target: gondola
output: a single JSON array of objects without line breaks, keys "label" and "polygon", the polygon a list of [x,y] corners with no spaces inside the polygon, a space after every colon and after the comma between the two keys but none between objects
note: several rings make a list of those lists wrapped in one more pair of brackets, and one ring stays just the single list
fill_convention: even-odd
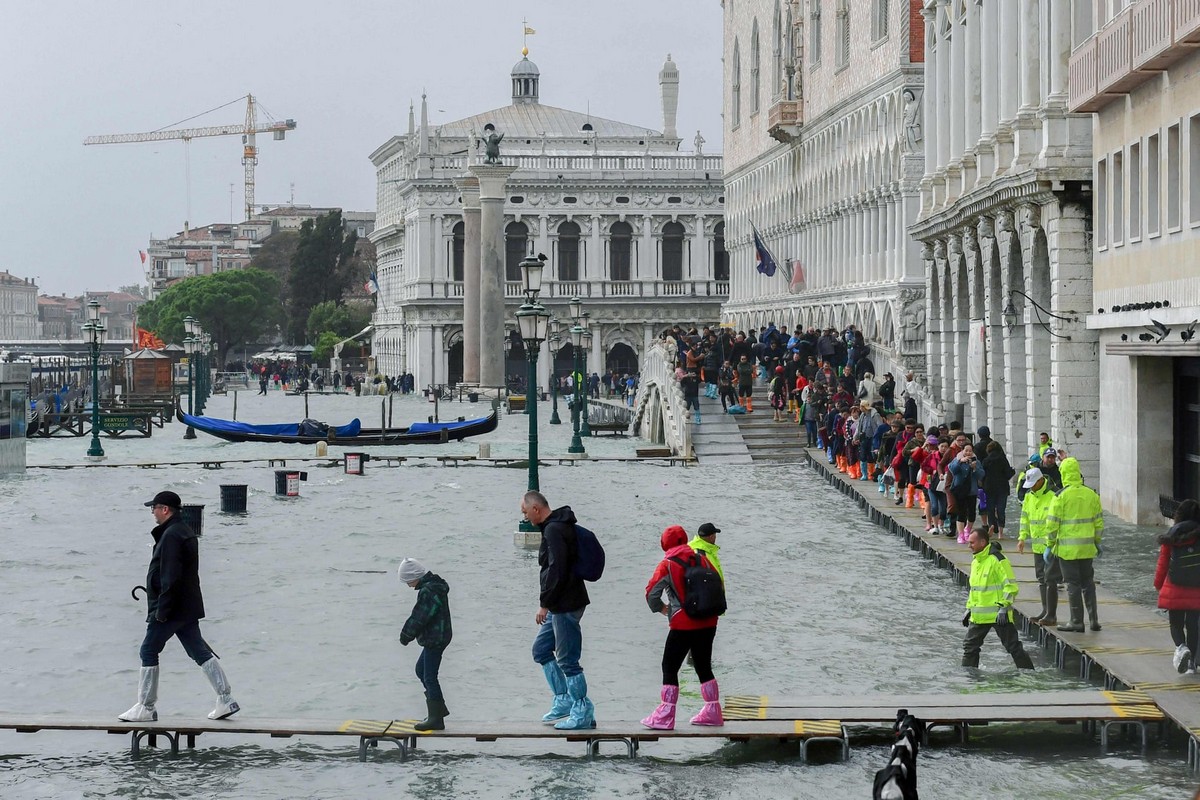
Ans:
[{"label": "gondola", "polygon": [[438,422],[418,422],[402,428],[374,429],[362,428],[359,420],[355,419],[343,426],[323,426],[326,431],[315,430],[310,420],[300,423],[260,425],[187,414],[178,409],[177,419],[197,430],[233,442],[287,443],[312,444],[323,441],[331,445],[342,446],[434,444],[476,436],[494,431],[498,424],[498,414],[494,409],[487,417]]}]

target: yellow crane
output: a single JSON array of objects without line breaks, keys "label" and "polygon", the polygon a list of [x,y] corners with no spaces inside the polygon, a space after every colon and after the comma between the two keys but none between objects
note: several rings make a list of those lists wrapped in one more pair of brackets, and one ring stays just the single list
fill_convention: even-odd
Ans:
[{"label": "yellow crane", "polygon": [[[242,135],[243,155],[242,162],[245,172],[245,218],[249,219],[253,215],[254,205],[255,167],[258,162],[258,149],[256,143],[256,133],[272,133],[274,140],[284,140],[287,131],[296,129],[296,123],[292,118],[281,121],[271,120],[268,124],[258,125],[258,110],[260,106],[251,94],[217,107],[222,108],[244,99],[246,103],[246,116],[243,124],[224,125],[192,128],[165,129],[144,133],[121,134],[90,136],[84,140],[83,145],[118,144],[182,139],[186,146],[193,138],[234,135]],[[188,215],[190,218],[190,154],[186,165],[188,188]]]}]

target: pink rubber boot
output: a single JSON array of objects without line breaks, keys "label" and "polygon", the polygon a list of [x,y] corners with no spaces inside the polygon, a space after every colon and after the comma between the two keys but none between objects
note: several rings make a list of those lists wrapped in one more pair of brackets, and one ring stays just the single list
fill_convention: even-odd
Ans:
[{"label": "pink rubber boot", "polygon": [[690,720],[692,725],[721,726],[724,724],[722,711],[719,701],[719,690],[717,681],[714,679],[701,684],[701,693],[705,702],[700,712]]},{"label": "pink rubber boot", "polygon": [[665,730],[673,730],[675,721],[676,707],[680,688],[676,685],[663,685],[661,691],[661,703],[649,716],[641,721],[642,725],[650,729]]}]

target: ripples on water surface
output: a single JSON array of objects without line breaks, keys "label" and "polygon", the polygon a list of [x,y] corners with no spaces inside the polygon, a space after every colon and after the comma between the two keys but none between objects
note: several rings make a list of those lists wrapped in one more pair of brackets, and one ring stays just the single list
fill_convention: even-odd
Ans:
[{"label": "ripples on water surface", "polygon": [[[384,467],[369,462],[365,477],[313,466],[297,500],[273,498],[273,468],[237,464],[218,471],[181,467],[29,471],[25,477],[0,481],[0,579],[5,599],[0,621],[0,711],[115,715],[133,703],[144,606],[129,599],[129,588],[143,581],[153,519],[141,503],[164,487],[206,506],[201,573],[208,612],[204,633],[223,660],[246,717],[383,718],[423,716],[421,690],[412,670],[419,650],[398,645],[398,631],[416,596],[393,575],[400,557],[415,555],[450,582],[455,634],[441,672],[453,723],[462,720],[534,719],[544,712],[549,693],[529,654],[537,599],[536,554],[511,545],[525,470],[475,467]],[[977,676],[958,667],[962,591],[801,466],[667,468],[636,463],[543,467],[542,484],[553,504],[567,503],[604,538],[609,564],[584,621],[584,665],[600,719],[641,719],[656,703],[664,623],[643,604],[642,589],[660,555],[658,536],[667,524],[718,523],[730,603],[716,640],[715,669],[726,694],[988,691],[1082,687],[1036,652],[1037,673],[1019,675],[995,639],[989,640]],[[864,798],[886,755],[886,736],[855,736],[852,762],[801,765],[793,750],[765,744],[647,743],[638,761],[624,761],[618,744],[603,747],[613,758],[586,764],[583,744],[439,742],[404,764],[386,747],[359,764],[354,739],[271,740],[264,737],[205,735],[191,754],[129,758],[127,738],[94,733],[0,734],[0,798],[164,797],[322,798],[393,793],[432,800],[451,797]],[[1128,743],[1104,758],[1072,728],[995,727],[973,731],[969,746],[950,745],[946,734],[920,756],[923,798],[1182,797],[1193,789],[1181,747],[1155,748],[1147,761]],[[146,440],[104,441],[110,463],[313,455],[311,447],[224,444],[204,435],[185,443],[176,424]],[[1097,571],[1114,589],[1144,601],[1154,553],[1146,530],[1113,525],[1112,549]],[[205,714],[213,698],[203,675],[173,642],[164,653],[159,707],[161,716]],[[336,423],[379,418],[378,398],[313,397],[309,414]],[[240,398],[239,419],[289,422],[304,415],[301,398]],[[74,439],[30,442],[30,464],[80,462],[88,442]],[[494,455],[523,455],[527,418],[514,415],[489,437]],[[249,515],[219,515],[219,484],[249,484]],[[543,424],[543,456],[565,453],[570,427]],[[593,455],[631,455],[634,441],[597,438],[586,443]],[[432,406],[413,398],[396,404],[396,422],[425,418]],[[394,454],[475,453],[474,442],[387,451]],[[684,671],[681,721],[698,707],[695,676]],[[446,405],[449,414],[485,414],[484,406]],[[209,413],[228,417],[231,400],[214,397]]]}]

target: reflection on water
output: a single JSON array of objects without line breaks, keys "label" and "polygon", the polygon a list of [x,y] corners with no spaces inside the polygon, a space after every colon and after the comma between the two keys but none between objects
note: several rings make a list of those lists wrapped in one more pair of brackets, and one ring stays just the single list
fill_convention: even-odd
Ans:
[{"label": "reflection on water", "polygon": [[[207,639],[221,655],[245,716],[328,718],[412,717],[424,709],[413,667],[418,651],[396,641],[415,596],[393,576],[401,557],[416,556],[450,582],[456,639],[446,653],[442,676],[453,725],[472,720],[537,719],[550,698],[530,655],[538,569],[532,552],[512,546],[525,470],[369,464],[363,477],[311,465],[299,499],[274,498],[273,467],[231,463],[221,470],[180,467],[34,471],[0,483],[0,577],[6,602],[0,620],[0,710],[111,716],[133,702],[144,607],[128,599],[130,587],[143,581],[152,519],[141,503],[162,487],[207,506],[202,547]],[[554,504],[568,503],[604,540],[609,562],[584,621],[584,663],[600,720],[641,719],[657,701],[664,622],[644,605],[643,587],[659,556],[658,535],[667,524],[718,523],[730,605],[717,634],[714,666],[724,692],[744,694],[1013,691],[1083,687],[1035,651],[1040,670],[1020,675],[995,640],[987,642],[978,674],[958,668],[963,591],[802,466],[668,467],[641,464],[595,463],[542,468],[542,486]],[[647,744],[634,763],[617,758],[624,748],[606,744],[602,763],[587,765],[582,744],[507,741],[428,744],[406,764],[384,747],[359,765],[353,741],[205,735],[196,750],[169,764],[158,753],[132,762],[125,738],[94,734],[0,734],[0,797],[335,797],[392,793],[422,797],[746,797],[864,797],[887,752],[886,735],[856,735],[849,765],[819,752],[814,765],[801,765],[793,747],[697,742]],[[1128,743],[1103,758],[1074,728],[991,726],[961,747],[942,734],[921,756],[921,786],[928,796],[1048,797],[1091,796],[1180,797],[1191,788],[1179,746],[1156,750],[1144,761]],[[312,447],[189,441],[175,424],[147,439],[105,442],[110,463],[308,456]],[[212,706],[206,681],[179,646],[164,651],[159,714],[196,716]],[[1148,583],[1154,555],[1137,542],[1146,533],[1112,526],[1112,546],[1097,570],[1107,585]],[[310,399],[310,416],[336,423],[380,413],[378,397]],[[239,419],[292,422],[303,415],[302,398],[239,398]],[[31,463],[78,463],[87,440],[32,441]],[[487,437],[494,455],[522,455],[526,418],[516,415]],[[247,483],[250,513],[236,518],[218,514],[220,484]],[[542,421],[543,454],[565,453],[571,429]],[[633,440],[595,439],[586,442],[593,455],[630,455]],[[413,398],[395,404],[396,421],[423,419],[431,406]],[[476,452],[470,442],[390,451],[406,455]],[[695,677],[684,672],[682,720],[697,706]],[[230,416],[230,399],[214,398],[212,415]],[[487,412],[480,406],[449,407],[468,416]]]}]

